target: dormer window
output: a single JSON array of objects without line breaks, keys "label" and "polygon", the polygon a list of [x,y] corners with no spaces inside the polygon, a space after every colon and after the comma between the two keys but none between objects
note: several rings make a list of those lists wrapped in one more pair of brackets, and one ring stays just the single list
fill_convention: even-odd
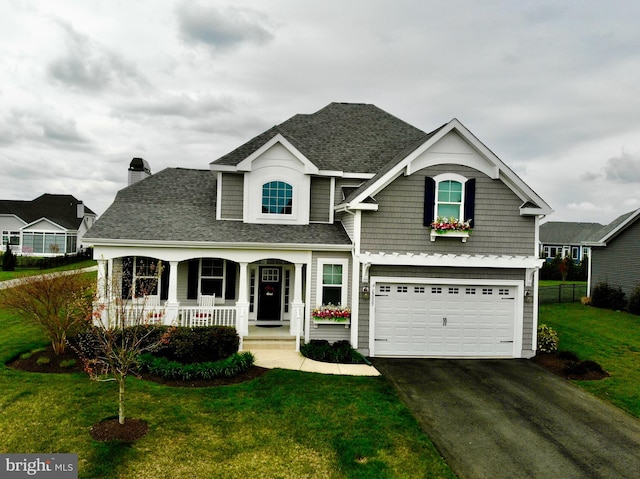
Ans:
[{"label": "dormer window", "polygon": [[282,181],[272,181],[262,185],[262,214],[291,215],[292,211],[293,189],[292,185]]}]

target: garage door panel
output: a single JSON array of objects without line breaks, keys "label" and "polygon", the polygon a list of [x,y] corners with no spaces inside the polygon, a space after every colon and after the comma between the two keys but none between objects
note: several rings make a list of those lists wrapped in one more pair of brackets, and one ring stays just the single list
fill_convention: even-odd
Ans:
[{"label": "garage door panel", "polygon": [[495,286],[478,284],[464,285],[382,283],[376,286],[375,307],[375,337],[374,354],[381,356],[513,356],[515,310],[515,286]]}]

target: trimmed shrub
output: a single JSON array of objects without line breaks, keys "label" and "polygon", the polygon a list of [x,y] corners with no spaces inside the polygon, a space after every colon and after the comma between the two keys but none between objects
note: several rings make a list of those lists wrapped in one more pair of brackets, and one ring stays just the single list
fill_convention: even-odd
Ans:
[{"label": "trimmed shrub", "polygon": [[537,334],[537,347],[538,351],[543,352],[553,352],[557,351],[558,347],[559,340],[557,332],[550,327],[545,324],[538,325]]},{"label": "trimmed shrub", "polygon": [[38,365],[42,365],[49,364],[51,361],[51,359],[47,357],[39,357],[36,362]]},{"label": "trimmed shrub", "polygon": [[2,257],[2,266],[4,271],[15,271],[17,261],[16,257],[13,253],[9,245],[7,243],[6,249]]},{"label": "trimmed shrub", "polygon": [[594,286],[591,297],[591,305],[595,307],[616,310],[624,310],[626,302],[624,298],[625,294],[620,287],[614,288],[608,284],[601,281]]},{"label": "trimmed shrub", "polygon": [[633,314],[640,315],[640,286],[636,286],[630,296],[627,306],[628,311]]},{"label": "trimmed shrub", "polygon": [[154,354],[158,356],[184,363],[194,363],[213,362],[229,357],[239,350],[239,337],[234,327],[218,326],[198,327],[190,328],[182,327],[174,328],[170,331],[165,345]]},{"label": "trimmed shrub", "polygon": [[359,364],[366,363],[366,359],[362,355],[352,348],[350,342],[346,340],[337,341],[331,344],[326,340],[312,340],[308,343],[301,344],[300,352],[303,356],[318,361],[325,362],[351,364]]},{"label": "trimmed shrub", "polygon": [[149,354],[144,354],[140,356],[140,362],[143,369],[154,375],[167,379],[190,380],[195,380],[202,379],[207,380],[219,377],[233,377],[247,370],[253,366],[255,362],[255,357],[249,352],[236,353],[220,361],[184,364],[177,361],[172,361],[164,357],[159,357]]},{"label": "trimmed shrub", "polygon": [[64,360],[59,363],[60,367],[65,369],[73,367],[76,363],[76,360],[72,359],[67,359],[69,360]]}]

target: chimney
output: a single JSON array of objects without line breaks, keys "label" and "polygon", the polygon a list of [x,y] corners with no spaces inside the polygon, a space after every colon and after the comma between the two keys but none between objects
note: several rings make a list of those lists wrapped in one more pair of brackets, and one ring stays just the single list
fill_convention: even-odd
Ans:
[{"label": "chimney", "polygon": [[78,201],[77,206],[77,218],[80,219],[84,218],[84,205],[82,201]]},{"label": "chimney", "polygon": [[128,186],[133,184],[146,178],[151,176],[151,171],[149,165],[147,161],[141,158],[133,158],[130,164],[128,171]]}]

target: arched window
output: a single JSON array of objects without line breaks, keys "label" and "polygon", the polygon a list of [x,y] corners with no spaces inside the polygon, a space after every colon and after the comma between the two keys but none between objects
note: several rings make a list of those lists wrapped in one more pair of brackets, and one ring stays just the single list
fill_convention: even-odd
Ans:
[{"label": "arched window", "polygon": [[291,185],[282,181],[272,181],[262,185],[262,213],[267,214],[292,215],[292,207],[293,189]]}]

